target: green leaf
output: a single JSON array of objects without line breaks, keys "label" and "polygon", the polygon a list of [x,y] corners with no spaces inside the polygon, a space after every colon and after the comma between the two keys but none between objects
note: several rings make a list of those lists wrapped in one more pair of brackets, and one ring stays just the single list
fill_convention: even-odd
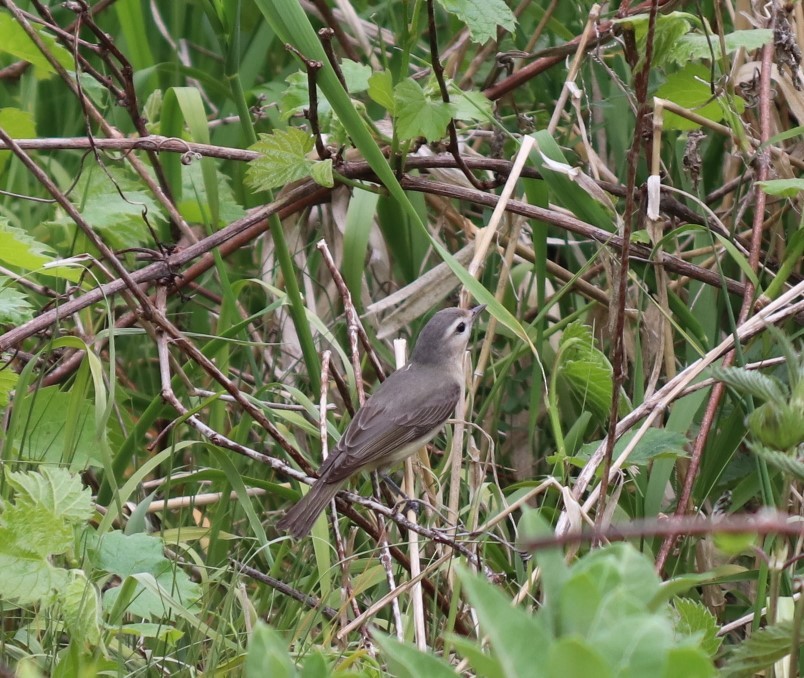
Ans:
[{"label": "green leaf", "polygon": [[[653,53],[651,67],[656,68],[672,62],[679,63],[677,54],[679,42],[691,29],[692,23],[700,23],[694,15],[682,12],[672,12],[666,15],[660,14],[655,18],[653,38]],[[615,22],[632,28],[637,42],[637,53],[641,55],[639,60],[633,70],[638,73],[643,67],[646,41],[650,22],[649,14],[645,13],[614,20]]]},{"label": "green leaf", "polygon": [[[56,386],[40,388],[33,392],[17,395],[16,412],[20,425],[17,429],[18,438],[15,442],[21,459],[41,462],[58,463],[69,462],[74,470],[90,465],[99,466],[102,461],[92,402],[78,395],[62,391]],[[80,402],[71,410],[74,398],[80,398]]]},{"label": "green leaf", "polygon": [[521,676],[532,675],[533,668],[545,665],[550,642],[550,638],[544,624],[540,618],[532,616],[520,608],[513,606],[511,602],[502,592],[479,576],[471,573],[460,567],[457,572],[471,605],[475,608],[483,632],[488,636],[495,655],[507,676]]},{"label": "green leaf", "polygon": [[[161,208],[149,193],[143,190],[141,180],[118,168],[109,165],[103,172],[96,168],[84,172],[76,185],[74,202],[86,221],[101,232],[103,237],[110,246],[120,249],[136,246],[152,242],[150,233],[142,215],[146,212],[151,226],[156,227],[162,218]],[[72,220],[64,214],[55,222],[73,228]]]},{"label": "green leaf", "polygon": [[765,446],[778,450],[789,450],[801,444],[804,439],[804,403],[792,401],[790,405],[783,403],[769,401],[752,411],[747,420],[750,429],[754,436]]},{"label": "green leaf", "polygon": [[12,287],[12,281],[8,278],[0,276],[0,324],[20,325],[33,318],[34,308],[28,301],[27,296],[23,293]]},{"label": "green leaf", "polygon": [[[3,12],[0,16],[0,34],[2,38],[0,42],[0,53],[10,54],[17,59],[29,62],[34,66],[34,73],[37,78],[43,78],[55,74],[55,70],[35,44],[11,15]],[[57,43],[55,39],[34,25],[34,28],[50,53],[62,67],[69,71],[74,70],[74,63],[69,51]]]},{"label": "green leaf", "polygon": [[676,633],[685,636],[695,637],[699,647],[712,657],[716,655],[723,640],[716,635],[719,629],[717,618],[700,602],[686,598],[675,598],[672,607]]},{"label": "green leaf", "polygon": [[711,368],[710,372],[715,379],[723,382],[742,392],[747,393],[764,401],[769,401],[779,404],[785,403],[789,397],[784,385],[774,377],[765,375],[755,370],[749,370],[737,367],[717,367]]},{"label": "green leaf", "polygon": [[505,678],[505,674],[497,658],[491,655],[483,649],[479,642],[465,637],[452,634],[445,634],[445,639],[454,647],[456,652],[464,657],[465,659],[474,670],[474,675],[481,676],[485,678]]},{"label": "green leaf", "polygon": [[612,678],[616,675],[614,670],[603,657],[588,642],[576,637],[566,637],[558,640],[550,647],[547,675],[556,678],[563,676],[593,676],[597,678]]},{"label": "green leaf", "polygon": [[14,389],[20,376],[11,368],[9,363],[4,360],[4,366],[0,370],[0,408],[7,406],[10,400],[9,396]]},{"label": "green leaf", "polygon": [[574,395],[584,409],[589,409],[602,421],[606,420],[611,405],[613,370],[605,355],[596,347],[591,328],[577,320],[565,329],[559,346],[560,375],[569,385]]},{"label": "green leaf", "polygon": [[49,558],[66,552],[73,545],[73,526],[86,520],[92,513],[91,496],[88,489],[82,487],[80,478],[61,468],[44,466],[41,471],[13,472],[6,466],[6,480],[13,493],[14,503],[0,504],[0,598],[16,601],[21,604],[39,603],[48,600],[54,590],[60,591],[66,586],[68,579],[66,571],[55,567],[49,562]]},{"label": "green leaf", "polygon": [[[36,128],[34,119],[31,113],[17,108],[7,107],[5,108],[0,108],[0,127],[11,137],[15,139],[32,138],[36,137]],[[0,151],[0,174],[4,171],[6,166],[12,155],[12,151]],[[0,246],[0,252],[3,251],[1,244]]]},{"label": "green leaf", "polygon": [[378,633],[374,633],[373,638],[388,660],[389,667],[394,675],[400,678],[419,678],[423,676],[435,678],[455,678],[456,674],[452,666],[442,659],[433,654],[424,652],[413,646],[403,643],[392,637]]},{"label": "green leaf", "polygon": [[393,80],[391,72],[387,70],[372,73],[368,81],[368,94],[371,99],[385,108],[392,116],[395,111],[395,106]]},{"label": "green leaf", "polygon": [[[189,132],[190,138],[197,143],[209,144],[210,140],[207,116],[200,92],[196,87],[170,87],[165,93],[160,122],[160,127],[164,136],[182,136],[185,126]],[[210,157],[203,157],[193,163],[201,165],[203,191],[200,185],[195,186],[191,197],[195,200],[197,209],[203,212],[200,222],[216,226],[220,223],[220,201],[218,193],[218,178],[214,159]],[[183,166],[180,156],[171,153],[163,162],[172,187],[178,198],[183,198]]]},{"label": "green leaf", "polygon": [[[703,117],[716,122],[721,121],[726,115],[726,103],[719,98],[714,98],[709,83],[711,72],[701,64],[691,63],[684,68],[668,77],[666,82],[657,90],[656,95],[673,102]],[[664,129],[689,130],[698,129],[700,125],[665,110],[664,114]],[[736,95],[732,100],[736,113],[741,114],[745,108],[745,101]]]},{"label": "green leaf", "polygon": [[794,199],[800,192],[804,191],[804,179],[796,178],[791,179],[781,179],[761,181],[756,182],[756,185],[760,186],[765,193],[769,195]]},{"label": "green leaf", "polygon": [[73,529],[65,520],[43,506],[19,503],[15,505],[8,505],[3,513],[3,521],[13,535],[16,548],[27,553],[34,554],[43,559],[66,552],[73,543]]},{"label": "green leaf", "polygon": [[[123,578],[149,575],[156,586],[144,586],[140,580],[136,581],[130,601],[126,601],[126,612],[145,618],[158,618],[165,615],[174,605],[157,591],[163,590],[186,608],[196,608],[202,592],[200,586],[191,581],[185,571],[163,556],[164,543],[159,538],[143,534],[127,535],[119,531],[111,531],[101,536],[95,535],[89,542],[93,561],[98,568]],[[119,586],[103,592],[103,604],[106,609],[113,609],[125,587]]]},{"label": "green leaf", "polygon": [[89,542],[93,553],[93,563],[97,568],[116,575],[122,578],[137,573],[144,572],[155,573],[165,560],[163,553],[164,546],[159,538],[143,534],[126,535],[120,531],[111,531]]},{"label": "green leaf", "polygon": [[184,635],[185,633],[176,628],[163,623],[142,623],[127,624],[114,630],[123,634],[146,638],[151,638],[165,642],[172,646],[176,644]]},{"label": "green leaf", "polygon": [[51,263],[54,259],[50,250],[46,245],[33,238],[25,231],[10,225],[6,219],[0,218],[0,260],[16,268],[35,270],[39,273],[67,279],[75,282],[79,281],[80,273],[76,270],[65,267],[51,267],[41,270],[44,265]]},{"label": "green leaf", "polygon": [[[677,64],[684,64],[694,60],[703,59],[711,60],[713,53],[716,60],[721,54],[721,45],[719,36],[715,33],[704,34],[696,33],[689,33],[678,41],[677,49],[673,52]],[[753,51],[762,47],[772,39],[774,32],[770,29],[752,29],[734,31],[723,36],[725,45],[726,53],[730,54],[742,48],[748,51]]]},{"label": "green leaf", "polygon": [[348,59],[343,59],[340,63],[340,67],[345,81],[348,92],[353,93],[362,92],[368,90],[370,78],[372,75],[372,70],[370,66]]},{"label": "green leaf", "polygon": [[757,542],[757,535],[753,533],[716,533],[713,538],[716,547],[720,550],[727,554],[736,556],[744,553],[753,547]]},{"label": "green leaf", "polygon": [[366,252],[371,232],[374,226],[379,197],[378,193],[355,189],[347,211],[343,234],[343,257],[342,270],[344,279],[357,306],[362,308],[361,293],[361,279],[365,270]]},{"label": "green leaf", "polygon": [[[690,441],[681,433],[667,429],[650,428],[645,433],[629,456],[626,465],[645,466],[657,458],[677,458],[689,456],[684,448]],[[601,441],[597,441],[583,445],[572,459],[582,464],[589,460]],[[616,442],[613,454],[615,460],[630,443],[638,431],[629,431]]]},{"label": "green leaf", "polygon": [[261,157],[250,162],[246,174],[246,182],[256,191],[267,190],[283,186],[288,183],[310,176],[313,161],[306,156],[314,148],[314,140],[312,135],[298,128],[291,127],[284,130],[276,130],[270,134],[259,134],[259,141],[249,148],[263,155]]},{"label": "green leaf", "polygon": [[18,549],[16,541],[9,531],[0,527],[0,570],[3,575],[0,579],[0,599],[16,602],[21,605],[41,602],[49,598],[53,591],[62,590],[68,580],[66,571],[52,566],[47,560],[36,554]]},{"label": "green leaf", "polygon": [[448,12],[456,15],[460,20],[464,22],[469,30],[471,39],[476,42],[481,44],[497,37],[497,26],[511,33],[516,26],[517,21],[513,13],[503,0],[439,0],[439,4]]},{"label": "green leaf", "polygon": [[711,661],[701,649],[694,647],[675,647],[669,649],[667,656],[668,662],[663,678],[709,678],[717,675],[717,672]]},{"label": "green leaf", "polygon": [[493,103],[481,92],[472,90],[468,91],[461,90],[451,81],[449,82],[450,94],[450,100],[455,106],[455,112],[454,117],[459,120],[474,122],[487,122],[493,119]]},{"label": "green leaf", "polygon": [[751,676],[764,669],[786,656],[792,650],[793,636],[793,621],[787,621],[760,629],[756,631],[733,651],[723,667],[723,676]]},{"label": "green leaf", "polygon": [[332,159],[324,159],[324,160],[313,162],[310,167],[310,175],[315,182],[322,186],[329,188],[334,186]]},{"label": "green leaf", "polygon": [[394,108],[396,115],[397,133],[400,139],[406,140],[424,137],[429,141],[437,141],[445,135],[447,125],[454,116],[456,108],[452,103],[447,104],[438,98],[428,96],[419,84],[411,78],[406,78],[394,87]]},{"label": "green leaf", "polygon": [[244,672],[246,678],[263,678],[267,676],[274,678],[291,678],[297,674],[294,663],[289,655],[286,643],[279,634],[262,621],[258,621],[249,639],[248,650],[245,661]]},{"label": "green leaf", "polygon": [[68,630],[74,639],[80,642],[95,645],[100,641],[100,600],[97,589],[87,578],[85,573],[81,570],[71,570],[69,574],[69,581],[60,599],[62,606],[64,619]]},{"label": "green leaf", "polygon": [[80,477],[61,467],[42,466],[38,472],[6,472],[9,485],[17,491],[17,504],[43,507],[72,524],[79,524],[89,519],[94,511],[90,489],[83,486]]},{"label": "green leaf", "polygon": [[749,443],[750,449],[769,464],[800,481],[804,481],[804,457],[797,457],[792,453],[769,449],[760,444]]}]

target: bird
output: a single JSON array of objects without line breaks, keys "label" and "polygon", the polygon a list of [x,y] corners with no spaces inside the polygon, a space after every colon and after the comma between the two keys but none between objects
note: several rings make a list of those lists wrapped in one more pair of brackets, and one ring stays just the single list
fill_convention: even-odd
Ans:
[{"label": "bird", "polygon": [[309,533],[316,519],[348,480],[360,471],[384,469],[405,459],[433,438],[442,428],[453,413],[461,395],[464,378],[462,358],[467,347],[474,321],[485,308],[484,303],[471,309],[447,308],[435,313],[421,331],[408,362],[389,376],[357,411],[337,444],[320,467],[317,479],[308,493],[292,507],[277,523],[278,530],[287,532],[296,539],[301,539]]}]

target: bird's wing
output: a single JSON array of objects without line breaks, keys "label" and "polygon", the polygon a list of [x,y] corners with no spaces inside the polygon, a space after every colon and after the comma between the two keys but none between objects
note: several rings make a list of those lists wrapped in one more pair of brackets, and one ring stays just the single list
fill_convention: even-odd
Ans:
[{"label": "bird's wing", "polygon": [[[379,391],[360,408],[336,447],[320,470],[321,476],[326,476],[327,482],[337,482],[345,479],[364,467],[382,466],[382,459],[394,462],[394,453],[427,436],[441,427],[453,413],[460,394],[460,385],[456,383],[439,385],[435,393],[413,389],[409,402],[401,402],[397,399],[392,405],[393,411],[388,407],[389,401],[385,398],[378,398]],[[397,390],[400,385],[386,382],[382,390]]]}]

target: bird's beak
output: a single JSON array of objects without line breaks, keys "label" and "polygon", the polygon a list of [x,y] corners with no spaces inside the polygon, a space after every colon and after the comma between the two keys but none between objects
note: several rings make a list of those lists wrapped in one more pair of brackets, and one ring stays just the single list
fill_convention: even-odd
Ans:
[{"label": "bird's beak", "polygon": [[470,310],[473,319],[477,317],[486,307],[488,305],[484,304],[481,304],[471,309]]}]

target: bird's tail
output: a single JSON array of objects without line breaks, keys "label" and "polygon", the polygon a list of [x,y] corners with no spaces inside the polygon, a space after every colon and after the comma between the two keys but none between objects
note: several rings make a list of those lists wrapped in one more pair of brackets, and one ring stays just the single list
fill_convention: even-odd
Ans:
[{"label": "bird's tail", "polygon": [[288,532],[296,539],[301,539],[308,534],[320,513],[324,510],[342,486],[344,482],[327,483],[320,478],[305,496],[293,506],[277,524],[277,529]]}]

